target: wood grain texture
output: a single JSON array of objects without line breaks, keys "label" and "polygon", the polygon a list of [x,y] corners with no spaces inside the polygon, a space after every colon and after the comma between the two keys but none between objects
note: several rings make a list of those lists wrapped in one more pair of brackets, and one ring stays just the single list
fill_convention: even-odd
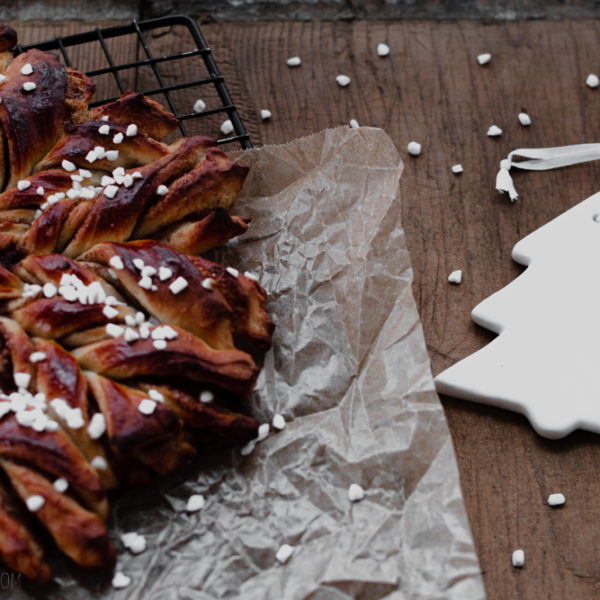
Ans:
[{"label": "wood grain texture", "polygon": [[[600,163],[541,173],[515,174],[515,183],[522,196],[513,205],[495,192],[494,181],[499,162],[511,149],[600,141],[600,90],[591,90],[583,84],[588,73],[598,70],[597,43],[600,33],[600,20],[498,23],[412,21],[215,24],[202,27],[255,143],[279,143],[354,119],[360,123],[384,128],[404,154],[405,168],[401,183],[404,227],[414,270],[413,288],[435,374],[488,342],[494,336],[470,322],[469,314],[474,305],[509,282],[521,271],[509,256],[514,243],[555,216],[600,189]],[[489,599],[588,598],[600,597],[600,519],[596,516],[600,491],[600,437],[578,431],[564,440],[550,441],[538,437],[523,417],[494,408],[442,398],[456,450],[466,504]],[[50,26],[17,25],[23,39],[46,39],[50,34],[89,28],[89,24],[61,23]],[[550,509],[544,502],[552,492],[564,492],[568,502],[561,509]],[[511,568],[511,550],[524,548],[527,562],[522,570]],[[413,159],[405,152],[406,144],[413,139],[423,143],[423,155]],[[448,285],[447,275],[457,267],[465,271],[461,286]],[[516,120],[519,111],[526,108],[534,122],[525,129]],[[380,40],[389,43],[393,52],[385,59],[374,52]],[[487,67],[477,65],[476,54],[489,50],[494,57]],[[334,79],[341,72],[353,78],[349,87],[340,89]],[[505,130],[498,140],[485,136],[491,123]],[[303,58],[302,66],[291,70],[284,61],[295,54]],[[272,120],[261,122],[258,113],[262,107],[272,110]],[[465,173],[455,177],[449,168],[460,161]]]}]

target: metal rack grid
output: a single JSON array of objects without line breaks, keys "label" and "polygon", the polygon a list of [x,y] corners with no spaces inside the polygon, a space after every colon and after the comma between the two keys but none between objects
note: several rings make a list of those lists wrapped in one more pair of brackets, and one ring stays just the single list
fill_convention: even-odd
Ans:
[{"label": "metal rack grid", "polygon": [[[227,114],[234,128],[235,135],[217,140],[219,144],[239,143],[243,149],[252,148],[249,136],[227,89],[224,79],[196,22],[183,14],[139,21],[134,19],[130,24],[115,26],[62,37],[58,36],[51,40],[16,46],[16,52],[20,53],[32,48],[43,50],[58,50],[67,67],[73,66],[67,49],[91,43],[98,43],[106,60],[108,66],[87,71],[86,75],[92,79],[108,74],[112,75],[121,94],[128,90],[120,75],[124,70],[150,67],[155,79],[156,85],[134,90],[148,96],[163,95],[170,110],[178,120],[180,132],[184,137],[189,135],[185,122],[192,119],[200,119],[219,113]],[[187,28],[195,45],[193,50],[155,57],[144,34],[160,28],[172,27],[180,24]],[[179,110],[173,92],[196,86],[214,86],[221,103],[218,107],[210,108],[199,113]],[[207,77],[167,85],[159,67],[162,64],[182,59],[190,60],[201,55],[207,71]],[[132,34],[136,34],[143,59],[121,62],[114,59],[105,40]],[[118,97],[101,97],[96,99],[89,106],[98,106],[114,100]]]}]

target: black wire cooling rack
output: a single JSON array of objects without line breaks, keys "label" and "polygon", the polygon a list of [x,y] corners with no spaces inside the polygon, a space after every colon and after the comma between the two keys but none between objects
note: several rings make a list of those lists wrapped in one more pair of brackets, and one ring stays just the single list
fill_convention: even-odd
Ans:
[{"label": "black wire cooling rack", "polygon": [[[114,26],[29,44],[16,46],[17,54],[32,48],[59,51],[65,65],[83,69],[80,64],[93,65],[84,71],[98,86],[92,107],[113,101],[126,91],[133,89],[148,96],[162,96],[168,108],[178,118],[181,135],[186,136],[195,133],[190,125],[212,118],[213,133],[226,114],[233,126],[235,134],[218,140],[219,144],[239,143],[244,150],[253,146],[227,88],[224,79],[196,22],[184,14],[140,21],[134,20],[129,24]],[[177,46],[182,48],[181,52],[157,55],[152,44],[169,34],[177,36]],[[207,108],[201,112],[193,111],[193,99],[202,98],[208,95]],[[131,52],[123,51],[123,46],[114,46],[115,38],[127,38]]]}]

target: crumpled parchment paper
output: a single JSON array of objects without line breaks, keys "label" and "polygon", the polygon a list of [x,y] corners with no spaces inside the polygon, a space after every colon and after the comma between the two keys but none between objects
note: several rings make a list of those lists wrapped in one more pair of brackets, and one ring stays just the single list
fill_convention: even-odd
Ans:
[{"label": "crumpled parchment paper", "polygon": [[[59,584],[48,596],[52,598],[102,598],[207,600],[238,598],[246,600],[479,599],[485,596],[462,498],[454,454],[442,407],[434,390],[424,338],[411,291],[412,270],[401,224],[398,186],[403,164],[385,132],[371,128],[351,129],[343,127],[288,143],[240,153],[237,158],[252,167],[234,213],[253,217],[249,232],[218,253],[218,261],[256,273],[268,293],[268,309],[277,326],[272,349],[266,356],[252,404],[261,421],[269,421],[276,412],[284,415],[288,426],[259,444],[251,455],[243,458],[238,450],[203,457],[184,472],[157,482],[156,488],[127,490],[112,501],[111,530],[119,551],[118,568],[134,579],[127,590],[112,590],[109,578],[78,574],[64,561],[56,561]],[[137,531],[147,537],[148,549],[142,555],[130,556],[117,539],[125,531]],[[189,515],[183,509],[190,493],[203,493],[207,501],[203,511]],[[280,565],[274,556],[284,542],[296,548],[288,564]],[[367,491],[363,502],[350,503],[347,488],[357,482]],[[14,599],[30,595],[22,588],[13,590]]]}]

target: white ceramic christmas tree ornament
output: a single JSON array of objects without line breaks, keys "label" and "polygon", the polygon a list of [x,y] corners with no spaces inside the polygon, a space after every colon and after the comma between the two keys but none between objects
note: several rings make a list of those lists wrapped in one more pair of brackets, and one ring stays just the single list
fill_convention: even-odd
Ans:
[{"label": "white ceramic christmas tree ornament", "polygon": [[510,409],[525,414],[538,433],[548,438],[560,438],[578,428],[600,433],[600,193],[597,193],[535,231],[516,244],[512,252],[513,260],[528,267],[519,277],[475,307],[472,312],[473,321],[499,334],[491,343],[438,375],[434,380],[439,393]]}]

